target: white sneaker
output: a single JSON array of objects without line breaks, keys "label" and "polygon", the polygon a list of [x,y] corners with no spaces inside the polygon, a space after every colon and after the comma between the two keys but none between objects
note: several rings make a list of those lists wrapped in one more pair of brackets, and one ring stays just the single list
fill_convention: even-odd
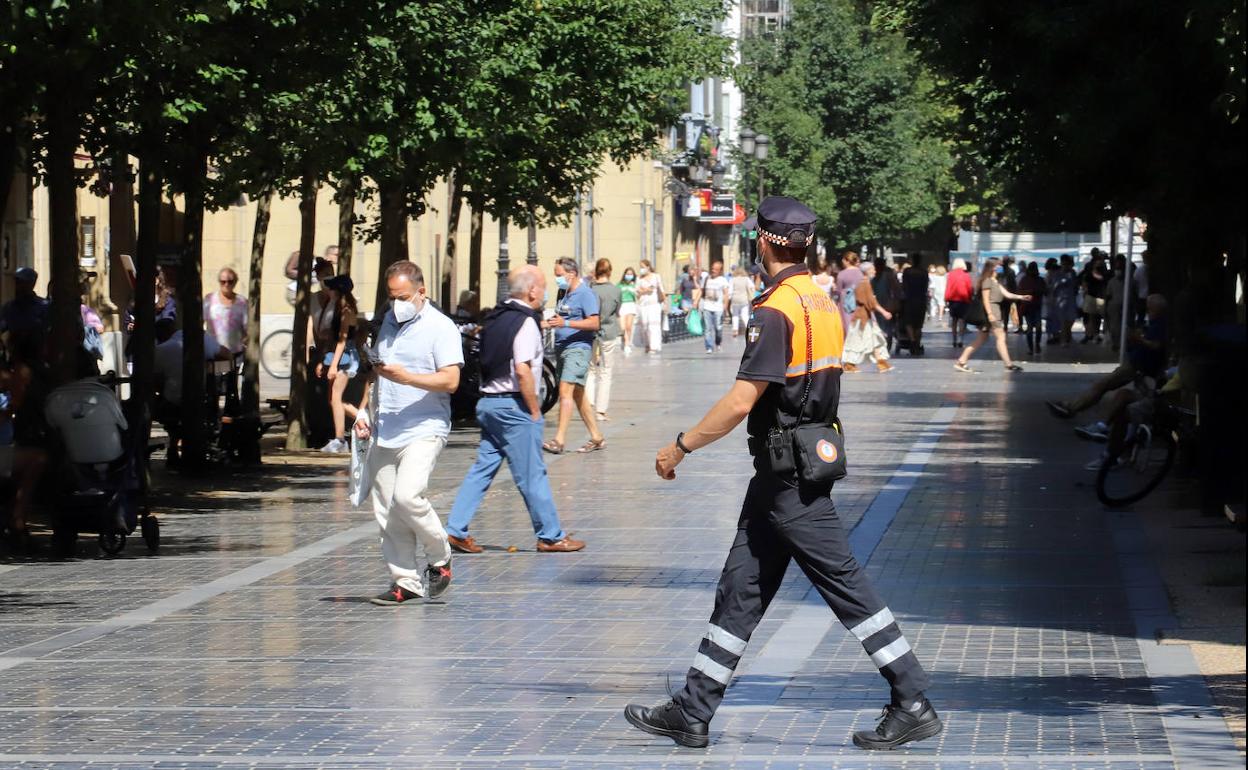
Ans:
[{"label": "white sneaker", "polygon": [[346,442],[338,438],[334,438],[320,449],[319,451],[325,453],[339,454],[348,452],[349,448]]}]

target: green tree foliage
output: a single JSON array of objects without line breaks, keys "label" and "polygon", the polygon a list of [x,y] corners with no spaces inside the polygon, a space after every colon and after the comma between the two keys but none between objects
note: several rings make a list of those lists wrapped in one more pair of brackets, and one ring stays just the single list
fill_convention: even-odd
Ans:
[{"label": "green tree foliage", "polygon": [[1190,3],[1137,3],[1115,0],[1057,3],[1035,0],[1004,4],[978,0],[883,0],[875,5],[879,24],[906,33],[915,51],[945,78],[958,105],[960,139],[977,147],[998,176],[1009,181],[1006,192],[1028,226],[1073,230],[1094,227],[1107,213],[1134,210],[1148,217],[1154,242],[1173,254],[1199,252],[1216,261],[1221,250],[1236,251],[1243,237],[1245,135],[1242,117],[1244,72],[1243,4],[1234,0],[1206,0]]},{"label": "green tree foliage", "polygon": [[[150,396],[151,302],[163,193],[180,193],[185,210],[179,295],[180,320],[188,328],[199,327],[203,212],[232,205],[244,194],[267,202],[274,195],[299,195],[305,204],[295,331],[299,342],[307,312],[313,207],[307,204],[324,182],[379,200],[383,263],[403,256],[406,217],[421,213],[435,180],[455,170],[483,206],[500,217],[531,213],[539,220],[561,216],[607,156],[620,163],[649,148],[659,127],[677,113],[680,84],[722,70],[728,43],[711,31],[724,11],[722,0],[339,0],[147,0],[1,0],[0,9],[0,183],[5,191],[24,148],[51,188],[54,272],[62,352],[73,348],[77,285],[75,192],[86,177],[73,168],[73,154],[84,146],[95,161],[99,191],[129,174],[128,157],[138,157],[140,173],[135,353],[136,393]],[[186,334],[186,424],[197,427],[203,379],[199,335]],[[267,217],[261,206],[253,242],[253,267],[262,265]],[[303,358],[297,355],[292,383],[292,414],[303,387]]]},{"label": "green tree foliage", "polygon": [[[946,212],[953,185],[951,148],[940,130],[949,110],[935,94],[933,80],[906,47],[904,38],[895,32],[874,28],[860,4],[845,0],[797,0],[790,23],[775,39],[761,38],[747,49],[741,76],[746,105],[745,123],[773,138],[773,157],[766,162],[767,189],[802,198],[820,217],[821,234],[840,246],[876,243],[927,227]],[[743,190],[747,197],[756,184],[756,177],[747,178]]]},{"label": "green tree foliage", "polygon": [[532,213],[541,221],[565,215],[575,207],[575,195],[592,181],[605,157],[622,164],[653,147],[656,130],[679,115],[683,82],[723,72],[730,43],[711,30],[724,11],[720,0],[631,0],[607,3],[586,0],[505,0],[491,3],[495,13],[476,17],[474,40],[479,59],[456,108],[463,124],[461,164],[464,182],[490,213],[518,218]]}]

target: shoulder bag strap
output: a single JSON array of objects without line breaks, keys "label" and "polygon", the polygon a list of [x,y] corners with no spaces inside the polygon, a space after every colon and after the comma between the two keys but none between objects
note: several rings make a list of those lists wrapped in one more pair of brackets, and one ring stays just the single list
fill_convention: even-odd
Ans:
[{"label": "shoulder bag strap", "polygon": [[804,418],[804,413],[808,401],[812,383],[813,355],[813,337],[808,307],[804,298],[796,288],[786,283],[780,285],[791,289],[797,294],[802,308],[806,337],[806,365],[803,395],[799,407],[799,414],[796,422],[786,425],[778,405],[776,409],[777,423],[781,428],[794,428],[800,426]]}]

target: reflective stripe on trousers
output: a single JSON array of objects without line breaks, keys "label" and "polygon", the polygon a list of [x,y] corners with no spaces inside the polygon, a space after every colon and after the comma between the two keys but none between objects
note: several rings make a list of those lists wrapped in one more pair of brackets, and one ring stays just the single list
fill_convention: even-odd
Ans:
[{"label": "reflective stripe on trousers", "polygon": [[780,586],[790,561],[795,560],[839,619],[861,643],[897,698],[911,698],[929,688],[928,677],[896,622],[852,554],[845,531],[826,490],[794,489],[770,474],[761,472],[752,480],[744,502],[737,533],[721,574],[709,627],[699,646],[684,687],[675,697],[685,713],[708,722],[716,711],[750,638]]}]

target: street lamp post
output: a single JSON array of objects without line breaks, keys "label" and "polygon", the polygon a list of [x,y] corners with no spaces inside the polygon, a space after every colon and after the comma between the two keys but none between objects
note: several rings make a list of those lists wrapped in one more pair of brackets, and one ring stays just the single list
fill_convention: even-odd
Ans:
[{"label": "street lamp post", "polygon": [[759,177],[759,194],[758,201],[760,204],[765,194],[765,170],[762,162],[768,158],[771,139],[768,135],[755,132],[748,128],[742,128],[738,136],[741,155],[746,158],[752,158],[758,162],[757,168]]},{"label": "street lamp post", "polygon": [[754,156],[758,160],[759,188],[759,203],[761,204],[765,194],[765,167],[763,163],[768,157],[770,141],[770,137],[765,134],[759,134],[754,138],[755,150]]},{"label": "street lamp post", "polygon": [[496,304],[501,305],[506,302],[509,296],[508,277],[510,270],[510,253],[508,220],[506,215],[499,215],[498,221],[499,229],[499,244],[497,278]]},{"label": "street lamp post", "polygon": [[726,168],[721,162],[717,161],[711,170],[712,178],[712,184],[714,189],[722,189],[724,185],[726,172]]}]

